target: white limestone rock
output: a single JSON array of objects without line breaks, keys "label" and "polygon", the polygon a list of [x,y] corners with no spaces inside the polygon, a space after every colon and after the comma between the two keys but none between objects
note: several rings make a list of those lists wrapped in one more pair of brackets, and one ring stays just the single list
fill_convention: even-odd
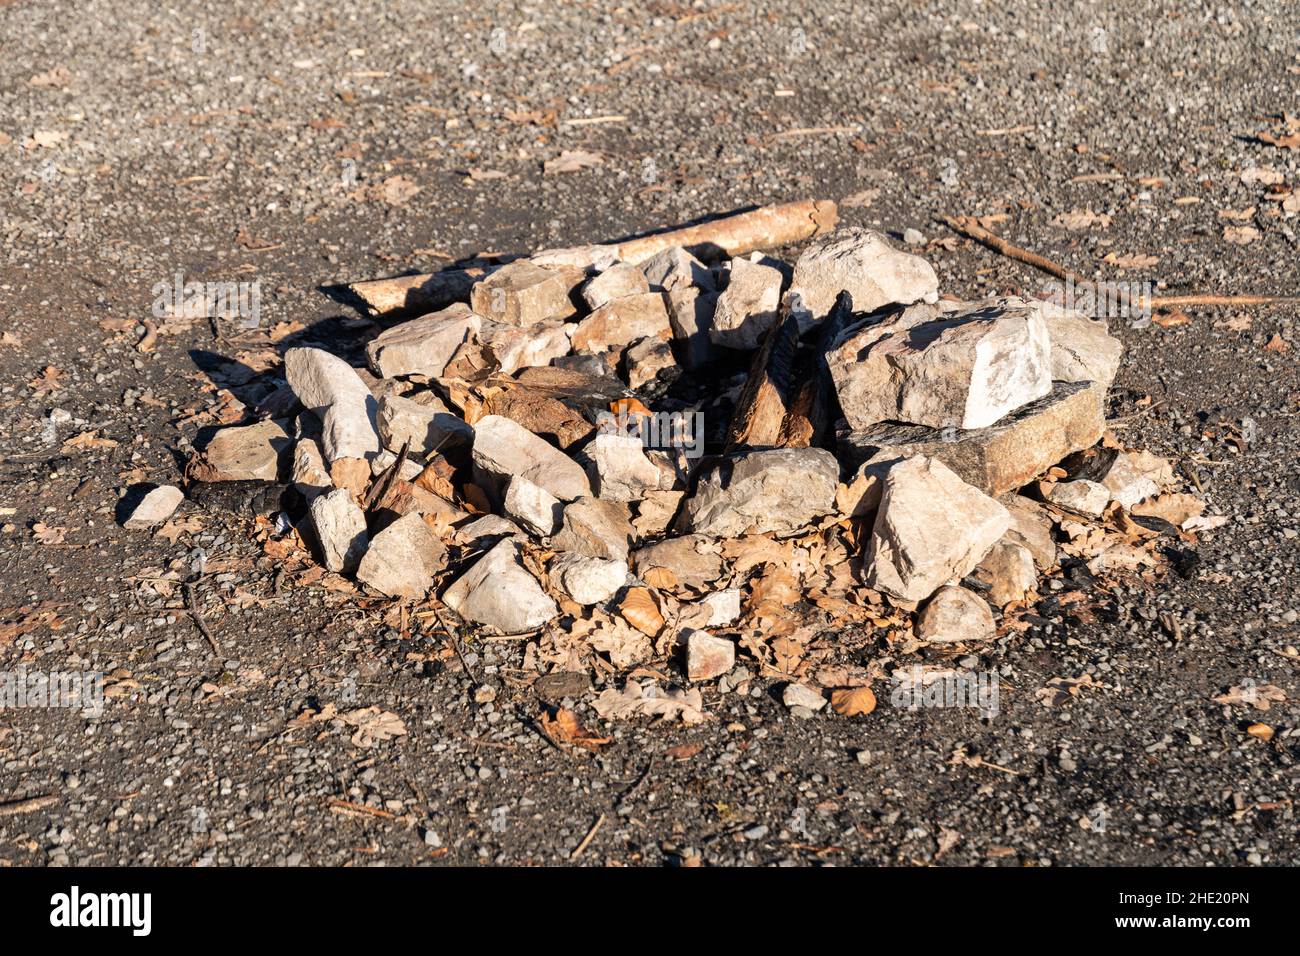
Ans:
[{"label": "white limestone rock", "polygon": [[333,483],[316,438],[303,437],[295,444],[291,469],[291,480],[295,487],[309,503],[318,495],[333,489]]},{"label": "white limestone rock", "polygon": [[446,563],[446,549],[418,513],[410,513],[396,520],[373,537],[358,566],[356,576],[358,580],[390,597],[423,598],[433,583],[434,576]]},{"label": "white limestone rock", "polygon": [[274,481],[278,479],[281,458],[293,442],[281,421],[269,419],[249,425],[226,427],[217,431],[203,451],[204,461],[210,467],[212,476],[209,480],[251,480]]},{"label": "white limestone rock", "polygon": [[591,494],[590,482],[581,466],[555,447],[511,420],[501,416],[489,415],[475,423],[472,458],[476,477],[491,492],[503,495],[506,482],[513,475],[519,475],[563,501],[570,501]]},{"label": "white limestone rock", "polygon": [[594,310],[615,299],[630,295],[650,292],[650,287],[644,271],[632,263],[620,262],[613,265],[588,281],[581,291],[582,297],[590,309]]},{"label": "white limestone rock", "polygon": [[571,502],[564,507],[561,530],[551,538],[551,545],[559,550],[610,560],[627,560],[630,544],[635,535],[627,506],[622,503],[585,497]]},{"label": "white limestone rock", "polygon": [[715,636],[701,630],[691,630],[686,637],[686,666],[687,678],[692,681],[701,681],[715,679],[731,671],[735,664],[735,643],[729,639]]},{"label": "white limestone rock", "polygon": [[1099,482],[1084,479],[1055,483],[1046,493],[1047,500],[1061,508],[1089,517],[1100,517],[1111,500],[1111,492],[1105,485]]},{"label": "white limestone rock", "polygon": [[867,313],[890,304],[908,304],[921,301],[933,303],[938,299],[937,276],[928,262],[920,257],[894,249],[880,232],[851,227],[837,229],[812,241],[795,264],[791,286],[815,321],[828,315],[840,291],[847,290],[852,297],[854,312]]},{"label": "white limestone rock", "polygon": [[331,463],[340,458],[365,459],[380,450],[380,441],[376,425],[377,402],[358,373],[342,359],[321,349],[300,347],[289,349],[285,355],[285,372],[288,383],[304,406],[318,416],[322,423],[321,447],[327,461]]},{"label": "white limestone rock", "polygon": [[555,601],[546,594],[537,580],[521,563],[518,545],[514,540],[507,538],[498,543],[454,582],[443,595],[443,602],[466,620],[493,628],[504,634],[519,634],[535,630],[554,618],[560,612]]},{"label": "white limestone rock", "polygon": [[409,442],[409,454],[422,459],[438,450],[466,444],[473,440],[474,430],[431,393],[422,393],[426,396],[420,401],[394,395],[387,395],[380,400],[377,415],[377,427],[384,447],[393,452],[399,451],[405,442]]},{"label": "white limestone rock", "polygon": [[740,350],[751,350],[757,348],[766,332],[777,322],[785,273],[777,261],[756,253],[748,259],[740,258],[731,260],[727,269],[727,282],[718,297],[709,336],[715,345]]},{"label": "white limestone rock", "polygon": [[147,529],[162,524],[170,518],[185,497],[179,488],[169,485],[160,485],[148,491],[132,510],[130,515],[123,521],[123,527],[130,530]]},{"label": "white limestone rock", "polygon": [[483,319],[462,303],[456,303],[444,309],[397,325],[383,332],[367,345],[367,357],[370,368],[382,378],[419,374],[431,378],[440,378],[449,362],[460,348],[479,333]]},{"label": "white limestone rock", "polygon": [[904,601],[922,601],[942,585],[969,573],[1005,532],[1011,520],[1005,506],[966,483],[940,462],[919,455],[894,464],[885,475],[881,498],[866,557],[866,584]]},{"label": "white limestone rock", "polygon": [[937,428],[977,429],[990,426],[1009,413],[1050,393],[1052,389],[1050,338],[1040,315],[1028,309],[1011,310],[990,307],[966,311],[904,328],[882,330],[872,327],[846,339],[828,353],[827,360],[844,415],[854,429],[866,429],[881,422],[906,422]]},{"label": "white limestone rock", "polygon": [[627,583],[629,571],[627,560],[606,559],[571,553],[562,553],[554,560],[549,569],[550,578],[576,603],[586,606],[602,604],[614,597]]},{"label": "white limestone rock", "polygon": [[560,524],[564,504],[553,495],[525,478],[515,475],[510,478],[504,495],[503,508],[505,515],[538,537],[548,537],[555,533]]},{"label": "white limestone rock", "polygon": [[566,319],[576,311],[568,293],[574,284],[570,269],[565,267],[545,268],[527,260],[516,260],[497,269],[472,287],[470,301],[472,311],[486,319],[512,326],[526,328],[548,319]]},{"label": "white limestone rock", "polygon": [[991,609],[984,599],[967,589],[959,586],[945,586],[938,590],[918,615],[915,632],[918,639],[927,643],[949,643],[983,641],[995,636],[996,628]]},{"label": "white limestone rock", "polygon": [[612,432],[599,432],[586,450],[596,470],[599,497],[608,500],[627,502],[642,499],[648,491],[660,490],[665,482],[663,474],[647,455],[641,438]]},{"label": "white limestone rock", "polygon": [[1028,594],[1036,589],[1038,576],[1033,554],[1023,545],[1004,538],[993,546],[977,567],[974,573],[978,579],[990,586],[989,598],[995,606],[1002,607],[1012,602],[1023,600]]},{"label": "white limestone rock", "polygon": [[321,549],[325,567],[330,571],[350,573],[355,571],[367,549],[369,538],[364,513],[348,490],[340,488],[315,496],[309,507],[312,526]]}]

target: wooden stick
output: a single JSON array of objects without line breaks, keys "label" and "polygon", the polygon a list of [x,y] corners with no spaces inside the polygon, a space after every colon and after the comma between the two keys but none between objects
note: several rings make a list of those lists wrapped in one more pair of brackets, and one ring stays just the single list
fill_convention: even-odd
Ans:
[{"label": "wooden stick", "polygon": [[183,583],[182,588],[187,610],[196,627],[209,644],[214,654],[219,657],[223,655],[217,639],[207,624],[203,616],[202,611],[197,599],[196,588],[197,580]]},{"label": "wooden stick", "polygon": [[980,243],[1006,257],[1028,264],[1060,279],[1082,281],[1080,276],[1040,255],[1013,245],[990,231],[978,225],[972,217],[962,217],[940,216],[939,220],[958,233]]},{"label": "wooden stick", "polygon": [[12,816],[40,810],[58,803],[58,798],[53,795],[43,795],[35,797],[0,804],[0,817]]},{"label": "wooden stick", "polygon": [[[808,200],[767,206],[676,229],[667,230],[618,243],[536,252],[538,262],[552,266],[562,264],[588,268],[615,261],[638,263],[671,246],[683,246],[702,259],[710,260],[788,245],[832,230],[838,221],[837,205],[830,200]],[[449,269],[436,273],[354,282],[347,287],[376,315],[439,310],[455,302],[468,300],[470,287],[500,266],[484,266],[465,269]]]},{"label": "wooden stick", "polygon": [[583,853],[592,841],[605,821],[606,815],[602,812],[579,845],[573,850],[569,857],[570,861],[575,860]]},{"label": "wooden stick", "polygon": [[768,206],[683,228],[667,231],[620,243],[618,247],[620,260],[636,264],[672,246],[683,246],[698,257],[707,260],[746,254],[759,249],[770,249],[791,244],[830,231],[838,222],[838,211],[835,202],[824,200],[805,200],[798,202]]},{"label": "wooden stick", "polygon": [[[1090,281],[1076,273],[1038,254],[1014,245],[979,225],[970,217],[940,216],[939,220],[952,229],[1006,257],[1032,266],[1057,278],[1069,281],[1082,282]],[[1290,296],[1190,294],[1186,295],[1152,296],[1129,304],[1133,306],[1160,309],[1195,307],[1238,307],[1300,304],[1300,297]],[[1117,293],[1127,301],[1127,294],[1117,288]]]}]

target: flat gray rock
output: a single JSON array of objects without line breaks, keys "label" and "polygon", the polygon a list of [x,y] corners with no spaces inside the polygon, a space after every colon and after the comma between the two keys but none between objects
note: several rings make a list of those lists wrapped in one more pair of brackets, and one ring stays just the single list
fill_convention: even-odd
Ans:
[{"label": "flat gray rock", "polygon": [[778,449],[749,452],[715,469],[699,481],[696,492],[687,502],[686,521],[690,531],[715,537],[734,537],[747,533],[789,532],[801,528],[814,519],[834,510],[839,468],[834,455],[823,449],[805,448],[801,449]]}]

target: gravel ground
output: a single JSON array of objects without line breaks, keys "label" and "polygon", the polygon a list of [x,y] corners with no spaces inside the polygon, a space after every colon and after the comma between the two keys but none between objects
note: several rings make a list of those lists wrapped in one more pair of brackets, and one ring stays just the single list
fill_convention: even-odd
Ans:
[{"label": "gravel ground", "polygon": [[[1283,131],[1300,76],[1288,4],[1056,3],[875,4],[867,13],[847,3],[417,4],[170,3],[0,0],[0,324],[0,490],[4,669],[106,671],[115,694],[98,720],[69,709],[0,714],[1,800],[54,795],[35,811],[0,816],[0,865],[559,863],[605,864],[1295,864],[1297,705],[1291,699],[1262,714],[1208,700],[1247,679],[1297,695],[1298,396],[1295,309],[1192,311],[1189,325],[1118,330],[1128,348],[1110,407],[1125,441],[1187,463],[1229,525],[1204,537],[1198,565],[1152,589],[1121,589],[1092,621],[1068,617],[978,651],[970,664],[1001,676],[1000,714],[987,722],[968,709],[879,709],[867,718],[792,717],[767,682],[705,700],[719,719],[698,728],[620,723],[598,757],[563,754],[537,733],[538,693],[523,682],[517,643],[472,643],[452,657],[363,607],[278,577],[240,519],[194,510],[203,530],[172,541],[117,526],[113,508],[129,483],[173,480],[231,359],[255,366],[273,329],[349,347],[375,330],[319,289],[345,280],[441,266],[451,258],[605,239],[753,203],[812,197],[845,200],[844,221],[944,239],[937,214],[1005,215],[999,233],[1098,278],[1163,282],[1166,291],[1300,293],[1294,218],[1241,171],[1266,164],[1297,184],[1297,153],[1256,138]],[[159,282],[185,279],[261,283],[261,328],[199,322],[165,328],[152,353],[135,349]],[[1042,288],[1035,272],[964,243],[927,249],[944,289],[967,297]],[[296,718],[327,703],[392,710],[406,721],[408,736],[359,750],[346,729]],[[218,660],[160,576],[186,574],[198,546],[213,573],[195,594],[223,650]],[[1101,685],[1051,709],[1033,696],[1050,678],[1089,675]],[[595,153],[600,166],[548,176],[541,165],[566,150]],[[1077,232],[1052,221],[1076,209],[1111,217]],[[1226,240],[1224,229],[1251,225],[1260,235],[1246,246]],[[1277,729],[1268,743],[1243,732],[1257,718]],[[117,445],[63,445],[86,431]],[[1136,254],[1159,261],[1121,272]]]}]

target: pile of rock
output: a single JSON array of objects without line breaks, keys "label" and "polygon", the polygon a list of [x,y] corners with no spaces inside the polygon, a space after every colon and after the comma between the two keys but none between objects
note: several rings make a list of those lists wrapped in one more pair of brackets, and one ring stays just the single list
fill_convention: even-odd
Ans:
[{"label": "pile of rock", "polygon": [[[283,375],[301,410],[220,431],[190,470],[199,480],[289,480],[303,507],[287,509],[294,531],[324,567],[392,598],[435,601],[471,624],[510,634],[618,620],[616,663],[676,654],[691,681],[730,672],[746,629],[760,629],[769,597],[750,592],[755,572],[796,552],[777,547],[793,537],[841,571],[793,568],[790,607],[815,592],[899,614],[921,642],[969,642],[993,636],[998,613],[1033,599],[1040,575],[1058,565],[1058,543],[1080,561],[1104,558],[1087,522],[1108,526],[1154,500],[1146,525],[1127,521],[1124,544],[1140,549],[1174,476],[1166,466],[1103,446],[1105,394],[1120,361],[1120,345],[1102,323],[1044,302],[1006,299],[967,303],[940,297],[936,273],[923,258],[896,250],[880,233],[847,227],[816,237],[792,266],[759,252],[708,263],[679,245],[640,260],[548,253],[487,268],[463,289],[465,300],[387,328],[368,343],[364,369],[317,347],[289,348]],[[733,420],[760,407],[777,413],[771,429],[736,430]],[[666,416],[704,428],[679,441],[657,427]],[[769,557],[755,558],[758,537],[772,544]]]}]

